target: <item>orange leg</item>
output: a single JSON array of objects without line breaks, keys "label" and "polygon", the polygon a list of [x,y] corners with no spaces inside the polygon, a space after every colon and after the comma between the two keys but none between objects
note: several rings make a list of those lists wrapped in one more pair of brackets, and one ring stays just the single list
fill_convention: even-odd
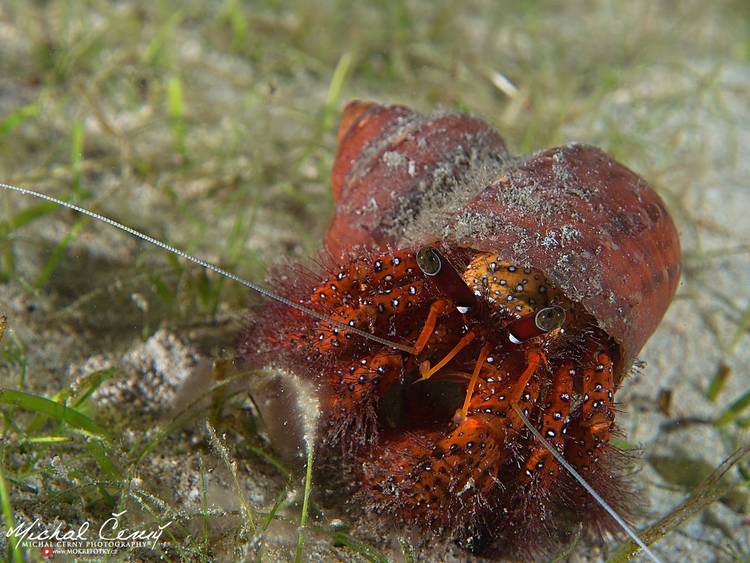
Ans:
[{"label": "orange leg", "polygon": [[469,407],[479,376],[482,367],[490,352],[492,347],[490,343],[486,343],[480,351],[479,356],[470,380],[462,408],[458,411],[454,417],[454,421],[457,423],[465,419],[468,413]]},{"label": "orange leg", "polygon": [[509,398],[510,404],[517,404],[519,401],[531,377],[536,371],[541,363],[546,363],[546,360],[540,352],[536,351],[529,351],[527,354],[527,366],[514,386]]},{"label": "orange leg", "polygon": [[582,374],[582,386],[583,398],[579,412],[574,415],[566,439],[565,449],[570,451],[570,460],[577,470],[587,478],[596,474],[597,478],[607,479],[611,477],[598,462],[609,443],[614,423],[613,395],[614,391],[613,367],[610,355],[605,351],[594,350]]},{"label": "orange leg", "polygon": [[[545,409],[541,431],[544,437],[562,453],[565,437],[563,430],[570,414],[570,403],[574,385],[573,378],[574,363],[567,361],[558,367],[554,375],[554,380],[549,395],[549,408]],[[560,465],[546,462],[552,459],[551,454],[540,443],[536,442],[531,446],[531,454],[525,465],[525,474],[530,477],[545,467],[548,476],[552,477],[560,471]]]},{"label": "orange leg", "polygon": [[427,318],[418,338],[413,348],[414,350],[413,354],[418,355],[423,350],[434,331],[436,326],[438,317],[447,310],[450,305],[449,301],[441,299],[432,303]]},{"label": "orange leg", "polygon": [[431,368],[428,359],[421,364],[420,365],[421,378],[417,381],[423,381],[428,379],[447,364],[462,350],[473,341],[476,335],[473,331],[468,331],[463,337],[445,357],[437,364]]},{"label": "orange leg", "polygon": [[608,442],[610,437],[614,419],[613,404],[614,383],[613,378],[613,364],[608,354],[604,352],[594,353],[595,365],[584,370],[583,384],[584,400],[581,407],[581,416],[584,425],[588,427],[590,433],[595,439],[596,443]]}]

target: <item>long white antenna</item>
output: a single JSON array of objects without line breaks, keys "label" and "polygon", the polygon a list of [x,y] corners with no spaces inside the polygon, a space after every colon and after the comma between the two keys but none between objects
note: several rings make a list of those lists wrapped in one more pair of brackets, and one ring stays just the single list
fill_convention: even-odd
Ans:
[{"label": "long white antenna", "polygon": [[179,249],[100,214],[46,194],[32,190],[3,183],[0,183],[1,188],[50,202],[77,212],[118,229],[211,271],[247,287],[261,295],[290,307],[319,320],[330,324],[343,331],[347,331],[380,344],[409,353],[414,352],[412,347],[385,339],[331,318],[315,310],[295,302],[264,287],[242,278],[200,258],[191,255]]},{"label": "long white antenna", "polygon": [[584,478],[572,467],[558,450],[544,438],[540,432],[535,428],[517,405],[513,404],[512,408],[522,421],[535,437],[555,458],[581,485],[633,540],[654,563],[662,563],[659,559],[640,538],[636,533]]}]

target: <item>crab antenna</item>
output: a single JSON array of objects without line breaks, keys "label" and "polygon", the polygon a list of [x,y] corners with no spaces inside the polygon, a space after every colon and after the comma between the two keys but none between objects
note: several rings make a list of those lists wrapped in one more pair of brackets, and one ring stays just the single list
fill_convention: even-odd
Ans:
[{"label": "crab antenna", "polygon": [[213,272],[247,287],[259,294],[267,298],[278,302],[319,320],[328,323],[341,330],[347,331],[380,344],[409,353],[413,353],[413,347],[398,343],[385,339],[331,318],[315,310],[295,302],[253,282],[244,279],[200,258],[196,257],[170,245],[100,214],[46,194],[32,190],[0,182],[0,188],[44,200],[77,212],[118,229]]},{"label": "crab antenna", "polygon": [[520,418],[523,423],[540,442],[555,458],[581,485],[633,540],[654,563],[661,563],[660,559],[655,555],[637,534],[625,521],[596,491],[567,461],[563,456],[553,445],[549,443],[533,425],[516,404],[512,405],[514,411]]}]

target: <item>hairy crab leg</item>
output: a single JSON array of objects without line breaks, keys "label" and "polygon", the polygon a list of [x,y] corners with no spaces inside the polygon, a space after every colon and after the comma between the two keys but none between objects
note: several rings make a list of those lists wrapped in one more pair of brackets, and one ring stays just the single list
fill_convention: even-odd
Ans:
[{"label": "hairy crab leg", "polygon": [[598,469],[601,454],[607,447],[614,423],[613,398],[613,365],[609,355],[604,352],[600,351],[593,354],[593,367],[589,367],[583,370],[582,378],[583,401],[577,414],[574,419],[575,423],[572,434],[568,438],[575,453],[570,460],[582,474],[588,474]]},{"label": "hairy crab leg", "polygon": [[321,283],[312,294],[310,298],[310,304],[326,306],[343,302],[356,302],[358,298],[375,288],[381,288],[389,285],[393,288],[419,282],[422,278],[413,256],[408,252],[397,252],[390,254],[358,259],[356,263],[337,267],[336,273],[332,274]]},{"label": "hairy crab leg", "polygon": [[[344,303],[329,313],[332,319],[351,327],[370,327],[374,330],[386,331],[390,316],[403,314],[419,305],[423,286],[419,281],[407,286],[396,287],[381,295],[369,296],[359,304]],[[331,327],[329,323],[319,322],[315,347],[318,352],[324,354],[336,349],[342,351],[358,343],[357,339],[352,339],[351,335],[337,327]],[[418,354],[414,347],[409,346],[404,351],[412,355]]]},{"label": "hairy crab leg", "polygon": [[[570,411],[570,401],[574,384],[573,377],[575,373],[572,362],[564,362],[556,371],[553,382],[544,412],[541,431],[550,443],[561,451],[564,446],[564,434]],[[532,450],[524,468],[524,473],[530,477],[539,470],[548,467],[548,475],[553,478],[560,470],[559,464],[547,463],[552,458],[552,454],[541,444],[536,443]]]},{"label": "hairy crab leg", "polygon": [[613,378],[613,364],[607,352],[601,352],[596,355],[597,363],[595,367],[584,374],[583,390],[584,394],[584,402],[582,406],[582,414],[586,419],[591,433],[596,437],[599,442],[607,442],[611,435],[611,430],[614,423],[614,415],[612,407],[614,383]]},{"label": "hairy crab leg", "polygon": [[[351,452],[371,441],[377,436],[377,423],[375,411],[376,403],[401,376],[403,365],[402,354],[384,349],[374,354],[352,360],[331,371],[330,387],[334,390],[327,398],[326,410],[333,414],[329,417],[326,441],[330,445],[341,443],[346,451]],[[342,441],[346,436],[355,438],[347,443]]]}]

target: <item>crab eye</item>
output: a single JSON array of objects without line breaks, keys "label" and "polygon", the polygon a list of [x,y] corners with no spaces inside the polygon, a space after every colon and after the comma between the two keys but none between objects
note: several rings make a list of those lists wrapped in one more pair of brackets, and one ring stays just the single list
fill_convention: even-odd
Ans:
[{"label": "crab eye", "polygon": [[556,305],[540,309],[536,314],[529,314],[519,318],[514,321],[507,326],[509,340],[514,344],[520,344],[532,338],[535,338],[556,329],[560,328],[564,322],[565,318],[565,312],[563,308]]},{"label": "crab eye", "polygon": [[565,320],[565,312],[563,308],[556,305],[543,308],[538,311],[535,316],[535,326],[541,331],[546,333],[559,328],[562,326]]},{"label": "crab eye", "polygon": [[419,249],[416,256],[417,265],[424,274],[428,276],[436,276],[441,271],[442,263],[438,252],[432,247],[426,246]]}]

